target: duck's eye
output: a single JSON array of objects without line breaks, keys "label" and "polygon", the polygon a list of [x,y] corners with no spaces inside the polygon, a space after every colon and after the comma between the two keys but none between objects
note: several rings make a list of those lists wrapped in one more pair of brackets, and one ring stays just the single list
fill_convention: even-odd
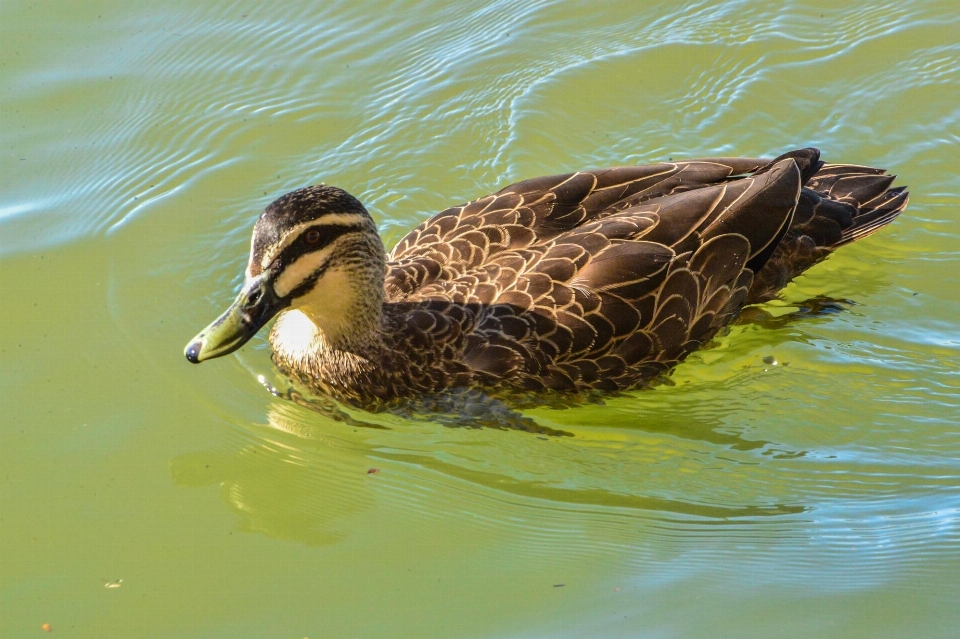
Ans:
[{"label": "duck's eye", "polygon": [[311,245],[315,245],[319,242],[321,238],[321,234],[319,230],[311,229],[306,232],[304,236],[304,240],[307,244]]}]

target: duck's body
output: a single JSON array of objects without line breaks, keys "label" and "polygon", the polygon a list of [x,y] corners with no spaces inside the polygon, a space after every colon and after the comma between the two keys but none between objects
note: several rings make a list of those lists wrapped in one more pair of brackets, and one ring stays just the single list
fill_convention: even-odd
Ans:
[{"label": "duck's body", "polygon": [[542,391],[620,390],[634,387],[672,367],[733,319],[744,305],[769,299],[790,280],[840,246],[870,234],[895,218],[908,202],[904,189],[887,189],[894,178],[875,168],[822,164],[816,149],[804,149],[770,160],[724,158],[607,169],[528,180],[432,217],[406,236],[387,257],[369,215],[358,201],[335,187],[308,187],[279,198],[258,220],[246,285],[235,306],[186,349],[192,362],[218,356],[238,347],[275,312],[280,314],[269,336],[277,366],[313,390],[360,405],[466,386]]}]

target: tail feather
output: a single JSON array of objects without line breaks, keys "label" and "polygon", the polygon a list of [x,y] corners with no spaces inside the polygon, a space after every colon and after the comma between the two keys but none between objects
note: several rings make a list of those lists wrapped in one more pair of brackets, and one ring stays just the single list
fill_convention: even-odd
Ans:
[{"label": "tail feather", "polygon": [[[757,273],[747,298],[747,304],[770,299],[793,278],[825,258],[835,249],[873,234],[896,218],[906,207],[909,197],[904,187],[889,188],[896,176],[888,175],[884,169],[848,164],[822,164],[817,149],[802,149],[784,155],[776,160],[793,157],[801,170],[804,180],[792,225],[769,259]],[[766,171],[772,165],[767,165],[757,172]]]},{"label": "tail feather", "polygon": [[897,187],[892,189],[886,188],[894,181],[896,177],[895,175],[891,175],[886,182],[886,186],[877,192],[874,196],[867,199],[861,199],[861,207],[866,208],[879,205],[887,199],[904,191],[907,187]]},{"label": "tail feather", "polygon": [[909,200],[909,195],[904,191],[905,187],[887,191],[877,197],[883,200],[855,217],[853,226],[843,230],[841,236],[841,241],[832,247],[835,248],[866,237],[874,233],[894,220],[905,208]]},{"label": "tail feather", "polygon": [[846,200],[855,205],[861,205],[876,198],[885,192],[896,177],[891,175],[860,174],[840,178],[830,187],[829,196],[836,199]]},{"label": "tail feather", "polygon": [[848,175],[853,173],[864,174],[882,175],[886,173],[886,169],[865,166],[852,164],[825,164],[817,173],[811,182],[808,186],[819,189],[818,182],[828,177]]}]

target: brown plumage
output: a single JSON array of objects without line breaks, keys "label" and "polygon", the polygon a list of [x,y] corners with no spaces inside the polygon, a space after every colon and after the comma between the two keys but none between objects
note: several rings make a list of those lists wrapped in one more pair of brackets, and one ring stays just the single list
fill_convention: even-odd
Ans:
[{"label": "brown plumage", "polygon": [[[279,265],[262,256],[291,229],[313,224],[332,239],[315,250],[328,257],[300,261],[311,268],[297,291],[279,290],[275,303],[281,315],[270,336],[279,368],[315,390],[363,406],[470,385],[495,390],[555,391],[620,390],[635,387],[669,369],[731,322],[744,305],[769,299],[791,279],[840,246],[869,235],[894,219],[908,203],[906,191],[888,188],[894,178],[877,169],[850,165],[823,165],[816,149],[801,149],[772,160],[722,158],[603,169],[528,180],[433,216],[403,238],[387,257],[364,208],[338,188],[324,186],[301,189],[271,204],[258,223],[247,281],[273,270],[277,281],[304,252],[293,253]],[[193,362],[205,358],[203,336],[186,352]],[[326,301],[341,296],[335,310],[325,311]]]}]

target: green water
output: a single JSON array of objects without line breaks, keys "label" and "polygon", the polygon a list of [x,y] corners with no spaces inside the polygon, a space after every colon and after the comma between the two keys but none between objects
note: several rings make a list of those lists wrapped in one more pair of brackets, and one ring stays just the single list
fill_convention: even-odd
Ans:
[{"label": "green water", "polygon": [[[953,2],[815,3],[459,2],[6,2],[0,17],[0,636],[73,637],[225,638],[480,637],[955,637],[960,620],[960,17]],[[197,367],[183,360],[182,345],[231,301],[246,259],[251,222],[266,203],[287,190],[324,180],[352,191],[374,212],[388,246],[430,213],[526,177],[590,167],[710,155],[773,155],[800,145],[819,145],[828,159],[887,167],[913,192],[909,210],[888,229],[837,254],[789,287],[766,319],[746,322],[675,370],[672,384],[569,410],[529,411],[541,425],[575,434],[561,438],[354,414],[389,430],[356,428],[270,396],[256,378],[279,383],[262,336],[235,355]],[[778,319],[816,295],[845,301],[842,312]]]}]

